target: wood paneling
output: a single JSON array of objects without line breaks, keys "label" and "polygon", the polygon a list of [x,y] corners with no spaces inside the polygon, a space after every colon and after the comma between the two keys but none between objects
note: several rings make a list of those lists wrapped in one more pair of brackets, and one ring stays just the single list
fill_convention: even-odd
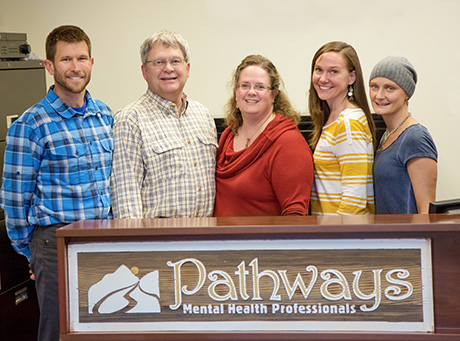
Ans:
[{"label": "wood paneling", "polygon": [[[375,216],[329,217],[246,217],[224,218],[190,218],[95,221],[81,221],[57,230],[59,256],[61,312],[61,331],[63,340],[151,340],[155,339],[170,340],[276,340],[280,339],[289,340],[460,340],[460,268],[459,264],[460,234],[460,215],[377,215]],[[350,333],[280,332],[254,333],[250,332],[218,333],[188,333],[114,334],[104,335],[68,333],[67,314],[66,310],[67,290],[65,283],[66,265],[63,260],[66,256],[66,245],[71,242],[120,241],[176,241],[253,240],[266,239],[275,240],[306,239],[324,239],[429,238],[432,242],[435,333]]]}]

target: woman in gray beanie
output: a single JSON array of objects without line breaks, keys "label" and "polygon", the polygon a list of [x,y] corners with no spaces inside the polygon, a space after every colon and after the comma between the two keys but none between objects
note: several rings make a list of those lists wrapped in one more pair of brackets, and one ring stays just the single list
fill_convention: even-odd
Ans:
[{"label": "woman in gray beanie", "polygon": [[375,113],[381,115],[387,128],[380,142],[374,162],[374,186],[376,205],[376,214],[405,214],[428,213],[429,203],[435,200],[437,176],[437,152],[435,144],[427,129],[414,119],[408,109],[408,101],[414,93],[417,80],[417,74],[414,68],[405,57],[386,57],[373,68],[370,78],[370,87],[369,94]]}]

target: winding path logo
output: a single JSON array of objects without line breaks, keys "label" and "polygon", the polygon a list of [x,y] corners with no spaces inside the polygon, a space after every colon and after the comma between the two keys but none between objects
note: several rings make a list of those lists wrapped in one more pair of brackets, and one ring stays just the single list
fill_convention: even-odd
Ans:
[{"label": "winding path logo", "polygon": [[161,309],[159,301],[160,294],[159,283],[159,273],[157,270],[149,273],[140,279],[135,274],[139,273],[137,268],[128,269],[125,265],[121,265],[115,272],[105,275],[101,280],[90,287],[88,291],[88,313],[93,314],[95,309],[100,314],[110,314],[121,311],[130,305],[130,301],[134,300],[137,304],[132,308],[124,313],[160,313]]}]

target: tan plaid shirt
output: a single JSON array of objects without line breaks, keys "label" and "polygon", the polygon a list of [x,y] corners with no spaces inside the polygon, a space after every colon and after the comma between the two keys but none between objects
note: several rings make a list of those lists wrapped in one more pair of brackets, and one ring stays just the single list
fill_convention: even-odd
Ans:
[{"label": "tan plaid shirt", "polygon": [[188,101],[184,93],[182,114],[178,115],[176,106],[171,102],[155,94],[149,90],[136,101],[115,114],[115,120],[113,129],[114,139],[114,149],[111,179],[111,196],[114,218],[193,217],[212,216],[215,197],[215,155],[217,147],[217,135],[214,120],[207,108],[197,102]]}]

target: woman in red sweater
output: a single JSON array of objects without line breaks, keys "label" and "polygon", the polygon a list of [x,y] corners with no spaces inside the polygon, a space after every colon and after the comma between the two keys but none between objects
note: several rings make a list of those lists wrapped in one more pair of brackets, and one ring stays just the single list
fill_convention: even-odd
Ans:
[{"label": "woman in red sweater", "polygon": [[226,128],[220,139],[216,163],[216,199],[214,216],[303,215],[307,215],[309,210],[310,193],[313,180],[313,164],[311,150],[296,125],[301,117],[292,107],[286,94],[282,89],[282,80],[275,66],[265,57],[258,55],[250,55],[245,58],[236,69],[232,82],[233,94],[227,105]]}]

